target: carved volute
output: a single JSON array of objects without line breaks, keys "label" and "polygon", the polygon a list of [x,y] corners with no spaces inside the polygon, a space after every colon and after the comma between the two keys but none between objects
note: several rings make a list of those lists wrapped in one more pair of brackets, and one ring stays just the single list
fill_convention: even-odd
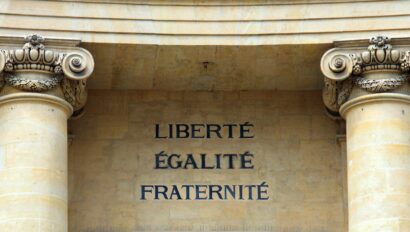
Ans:
[{"label": "carved volute", "polygon": [[404,39],[392,39],[382,36],[372,37],[368,42],[362,40],[350,41],[343,41],[335,43],[336,48],[330,50],[323,55],[321,62],[321,69],[325,77],[325,85],[323,91],[323,97],[325,105],[331,114],[337,115],[341,106],[347,101],[359,96],[370,94],[390,92],[397,92],[409,94],[408,74],[410,70],[410,47],[404,45]]},{"label": "carved volute", "polygon": [[93,71],[94,63],[92,55],[87,51],[81,48],[74,46],[63,46],[54,40],[54,46],[46,46],[48,41],[39,35],[30,35],[25,38],[25,44],[20,46],[5,44],[0,44],[0,97],[15,92],[31,92],[51,94],[62,98],[72,105],[74,111],[74,115],[78,115],[82,110],[85,104],[87,96],[86,85],[86,81]]}]

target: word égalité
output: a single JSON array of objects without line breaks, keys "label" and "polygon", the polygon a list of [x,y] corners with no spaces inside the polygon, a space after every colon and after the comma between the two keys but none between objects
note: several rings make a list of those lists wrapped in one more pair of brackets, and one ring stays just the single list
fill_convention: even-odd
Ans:
[{"label": "word \u00e9galit\u00e9", "polygon": [[252,159],[254,155],[247,151],[241,154],[232,154],[234,153],[208,155],[203,153],[198,155],[190,154],[183,155],[177,154],[166,154],[163,150],[155,155],[155,169],[253,169]]}]

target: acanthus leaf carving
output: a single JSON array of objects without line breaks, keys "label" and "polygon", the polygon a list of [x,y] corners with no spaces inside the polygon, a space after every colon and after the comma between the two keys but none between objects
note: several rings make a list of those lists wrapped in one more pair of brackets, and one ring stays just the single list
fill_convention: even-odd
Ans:
[{"label": "acanthus leaf carving", "polygon": [[84,107],[87,97],[86,85],[86,81],[84,80],[71,80],[66,78],[64,79],[63,79],[61,84],[63,93],[66,100],[68,102],[73,106],[74,111],[77,111]]},{"label": "acanthus leaf carving", "polygon": [[346,102],[349,98],[351,92],[353,88],[354,84],[352,79],[347,79],[346,81],[342,82],[339,86],[339,92],[337,96],[338,97],[337,99],[338,107],[339,107]]},{"label": "acanthus leaf carving", "polygon": [[339,82],[325,78],[324,80],[325,84],[322,95],[325,104],[327,108],[331,111],[335,113],[337,112],[341,105],[347,101],[349,97],[353,87],[353,81],[354,80],[350,79],[345,80],[347,81]]}]

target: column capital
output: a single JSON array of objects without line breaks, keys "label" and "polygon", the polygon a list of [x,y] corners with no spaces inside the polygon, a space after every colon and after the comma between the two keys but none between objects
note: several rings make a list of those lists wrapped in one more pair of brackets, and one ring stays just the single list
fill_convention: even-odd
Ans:
[{"label": "column capital", "polygon": [[86,88],[86,81],[93,71],[94,67],[93,57],[87,50],[77,47],[80,41],[71,39],[44,38],[36,34],[23,37],[0,37],[0,96],[18,93],[48,94],[62,98],[70,104],[74,111],[74,115],[78,115],[82,110],[86,102],[87,95]]},{"label": "column capital", "polygon": [[385,36],[377,36],[367,40],[357,40],[341,41],[335,42],[335,48],[331,49],[324,54],[321,60],[321,70],[325,77],[324,79],[325,85],[323,91],[323,99],[326,106],[330,113],[337,115],[342,105],[348,101],[360,96],[374,94],[387,93],[400,93],[410,95],[410,90],[408,81],[410,68],[410,38],[395,38],[391,39]]}]

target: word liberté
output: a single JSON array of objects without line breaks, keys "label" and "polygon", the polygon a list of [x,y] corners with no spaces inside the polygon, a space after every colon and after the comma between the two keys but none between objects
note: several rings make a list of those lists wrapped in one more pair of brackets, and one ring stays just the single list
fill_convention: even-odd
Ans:
[{"label": "word libert\u00e9", "polygon": [[[264,180],[261,184],[237,184],[224,185],[216,184],[192,184],[170,185],[141,185],[141,200],[268,200],[268,186]],[[154,168],[159,170],[182,169],[254,169],[252,162],[254,155],[247,151],[240,153],[220,153],[209,155],[204,153],[196,154],[184,154],[168,153],[163,150],[155,154],[155,164]],[[248,122],[240,124],[169,124],[165,125],[155,124],[155,139],[231,139],[235,138],[242,139],[250,139],[255,137],[252,131],[253,125]]]}]

